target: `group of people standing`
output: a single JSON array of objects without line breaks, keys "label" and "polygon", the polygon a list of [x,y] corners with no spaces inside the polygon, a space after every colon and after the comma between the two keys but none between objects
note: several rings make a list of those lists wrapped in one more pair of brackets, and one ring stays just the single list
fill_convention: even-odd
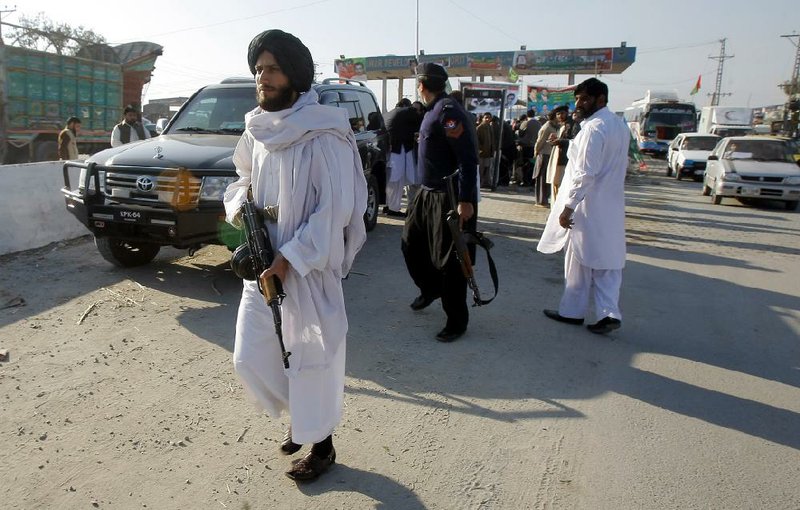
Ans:
[{"label": "group of people standing", "polygon": [[[114,126],[110,139],[110,147],[117,147],[132,142],[150,138],[151,134],[143,125],[139,117],[138,111],[132,106],[125,106],[123,120]],[[79,160],[79,153],[77,141],[82,122],[80,118],[74,116],[67,119],[65,127],[58,135],[57,148],[57,157],[62,160]]]},{"label": "group of people standing", "polygon": [[[366,238],[363,216],[367,199],[366,182],[351,126],[344,110],[320,105],[312,87],[314,64],[308,49],[298,38],[280,30],[268,30],[256,36],[249,45],[246,59],[257,86],[258,107],[245,116],[245,129],[232,157],[239,177],[225,192],[226,220],[241,227],[241,206],[250,196],[257,207],[278,212],[263,219],[277,252],[273,262],[258,278],[279,278],[285,290],[281,308],[285,349],[291,353],[290,367],[285,369],[272,315],[255,281],[244,281],[235,329],[234,366],[251,398],[273,418],[287,411],[292,421],[279,445],[279,452],[290,456],[310,444],[309,452],[290,466],[285,475],[297,481],[313,481],[337,460],[332,434],[342,415],[347,325],[342,283]],[[453,237],[445,222],[449,212],[456,215],[462,231],[474,230],[477,224],[479,177],[479,133],[463,105],[445,92],[449,76],[441,65],[426,63],[417,67],[417,90],[425,108],[418,125],[409,112],[413,107],[402,100],[387,117],[393,142],[386,201],[390,211],[399,212],[403,185],[411,183],[419,188],[410,194],[400,246],[410,276],[420,293],[409,305],[418,312],[440,299],[446,322],[434,338],[449,343],[463,336],[468,328],[467,281],[453,246]],[[586,117],[578,134],[564,134],[564,125],[547,127],[550,151],[535,153],[539,130],[528,153],[558,159],[554,150],[567,152],[568,161],[538,249],[548,254],[566,248],[564,295],[557,310],[544,309],[545,317],[569,324],[582,324],[593,295],[598,321],[588,327],[593,333],[606,333],[621,326],[618,298],[625,255],[623,190],[629,134],[621,121],[605,107],[609,89],[593,77],[575,88],[576,109]],[[532,183],[537,166],[530,167]],[[547,166],[542,159],[539,174]]]}]

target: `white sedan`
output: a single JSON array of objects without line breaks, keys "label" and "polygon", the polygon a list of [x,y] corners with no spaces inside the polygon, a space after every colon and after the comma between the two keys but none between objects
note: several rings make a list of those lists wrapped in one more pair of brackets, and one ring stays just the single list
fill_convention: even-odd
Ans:
[{"label": "white sedan", "polygon": [[690,177],[697,181],[702,181],[708,156],[721,138],[716,135],[692,133],[681,133],[669,144],[667,159],[667,176],[671,176],[673,172],[679,181],[684,177]]},{"label": "white sedan", "polygon": [[723,197],[730,197],[740,199],[766,199],[784,201],[787,210],[796,210],[800,197],[800,163],[795,162],[790,146],[783,140],[770,137],[748,136],[723,138],[717,145],[708,158],[703,184],[703,195],[711,195],[713,204],[719,205]]}]

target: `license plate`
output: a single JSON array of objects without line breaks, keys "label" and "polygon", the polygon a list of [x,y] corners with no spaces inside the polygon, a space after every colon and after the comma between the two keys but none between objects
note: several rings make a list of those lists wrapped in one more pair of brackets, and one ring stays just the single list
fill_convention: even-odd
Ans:
[{"label": "license plate", "polygon": [[703,175],[704,171],[705,170],[695,170],[694,173],[694,175]]},{"label": "license plate", "polygon": [[140,211],[126,210],[114,210],[114,217],[115,221],[127,222],[132,223],[141,223],[146,221],[146,217],[144,213]]}]

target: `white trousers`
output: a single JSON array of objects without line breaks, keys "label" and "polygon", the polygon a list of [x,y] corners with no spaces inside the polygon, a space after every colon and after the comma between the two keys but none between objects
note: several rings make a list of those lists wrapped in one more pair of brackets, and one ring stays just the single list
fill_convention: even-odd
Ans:
[{"label": "white trousers", "polygon": [[247,394],[256,404],[274,418],[279,417],[283,411],[288,411],[291,419],[292,438],[295,443],[304,444],[320,442],[332,433],[342,416],[345,370],[346,344],[342,344],[328,368],[323,370],[305,370],[290,378],[285,374],[278,340],[274,330],[272,314],[264,299],[253,282],[245,282],[237,318],[235,344],[233,358],[235,371],[242,381]]},{"label": "white trousers", "polygon": [[607,269],[601,270],[582,265],[575,256],[571,243],[567,242],[565,257],[565,289],[559,307],[559,313],[565,317],[582,319],[586,317],[589,305],[590,297],[594,298],[596,320],[608,317],[622,320],[619,304],[619,297],[622,279],[622,269]]},{"label": "white trousers", "polygon": [[[412,152],[401,148],[400,154],[394,153],[390,153],[389,166],[390,170],[389,177],[386,184],[386,204],[389,209],[393,211],[400,211],[401,207],[401,202],[405,186],[413,183],[416,172]],[[409,196],[409,204],[411,201]]]}]

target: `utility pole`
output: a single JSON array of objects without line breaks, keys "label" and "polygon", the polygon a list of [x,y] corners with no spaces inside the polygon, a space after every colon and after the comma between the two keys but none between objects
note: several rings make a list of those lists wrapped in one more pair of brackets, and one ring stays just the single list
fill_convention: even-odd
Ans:
[{"label": "utility pole", "polygon": [[790,96],[797,94],[800,90],[800,86],[797,81],[800,77],[800,45],[792,39],[796,38],[800,39],[800,34],[786,34],[779,37],[790,39],[789,40],[796,48],[796,52],[791,81]]},{"label": "utility pole", "polygon": [[[419,49],[419,0],[416,0],[416,20],[415,43],[415,58],[418,67],[420,65],[419,58],[420,58]],[[414,87],[415,95],[415,100],[419,100],[419,95],[418,88],[416,84],[416,78],[415,81]]]},{"label": "utility pole", "polygon": [[[798,101],[800,101],[800,85],[797,80],[800,80],[800,35],[795,33],[782,35],[780,37],[787,38],[796,48],[796,53],[792,75],[788,92],[789,100],[784,110],[784,130],[793,136],[797,136],[798,116]],[[798,42],[793,41],[798,37]]]},{"label": "utility pole", "polygon": [[720,96],[728,96],[732,94],[728,93],[721,93],[723,71],[724,61],[735,56],[733,55],[726,55],[725,50],[726,38],[720,39],[721,47],[719,56],[710,56],[707,58],[711,59],[718,60],[715,89],[711,96],[711,106],[718,106]]}]

